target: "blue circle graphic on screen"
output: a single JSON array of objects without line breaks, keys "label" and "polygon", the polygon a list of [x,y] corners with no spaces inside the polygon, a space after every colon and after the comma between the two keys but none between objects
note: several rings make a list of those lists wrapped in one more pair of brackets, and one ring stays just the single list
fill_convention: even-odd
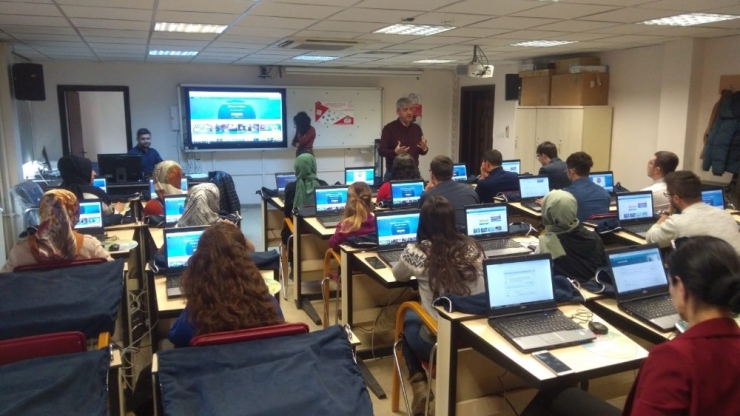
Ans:
[{"label": "blue circle graphic on screen", "polygon": [[184,205],[179,205],[178,210],[179,214],[183,214],[184,212]]},{"label": "blue circle graphic on screen", "polygon": [[197,248],[198,241],[192,241],[187,243],[186,242],[185,248],[187,255],[193,255]]}]

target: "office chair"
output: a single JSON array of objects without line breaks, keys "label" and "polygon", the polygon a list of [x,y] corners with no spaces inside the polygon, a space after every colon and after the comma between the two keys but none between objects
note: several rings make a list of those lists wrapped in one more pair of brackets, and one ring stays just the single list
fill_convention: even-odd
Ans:
[{"label": "office chair", "polygon": [[196,347],[227,344],[274,338],[278,337],[305,334],[309,333],[309,328],[307,324],[303,323],[284,323],[280,324],[234,331],[222,332],[199,335],[192,339],[190,345]]},{"label": "office chair", "polygon": [[40,201],[44,193],[42,189],[37,183],[30,180],[27,180],[12,187],[11,192],[17,205],[21,208],[23,217],[24,230],[29,227],[39,225],[39,207]]},{"label": "office chair", "polygon": [[289,257],[290,249],[295,230],[293,223],[291,218],[285,218],[284,222],[291,233],[287,240],[287,244],[280,246],[281,264],[281,270],[280,277],[283,295],[283,299],[287,301],[288,293],[287,293],[291,270],[289,266]]},{"label": "office chair", "polygon": [[0,365],[4,365],[30,359],[44,357],[83,352],[87,351],[87,344],[85,335],[80,332],[70,331],[32,336],[0,341]]},{"label": "office chair", "polygon": [[[322,286],[322,293],[324,310],[323,317],[323,328],[327,328],[329,325],[330,284],[332,280],[337,284],[335,303],[335,324],[338,323],[340,307],[341,283],[341,273],[340,268],[341,263],[340,254],[335,251],[330,247],[325,253],[324,262]],[[333,264],[337,267],[336,272],[331,271]]]}]

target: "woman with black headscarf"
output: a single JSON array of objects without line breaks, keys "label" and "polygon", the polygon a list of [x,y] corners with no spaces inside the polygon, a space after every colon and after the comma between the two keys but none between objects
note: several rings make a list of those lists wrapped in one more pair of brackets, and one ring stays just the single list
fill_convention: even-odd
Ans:
[{"label": "woman with black headscarf", "polygon": [[67,155],[59,159],[57,167],[63,180],[59,188],[72,192],[76,196],[78,200],[87,199],[100,199],[103,206],[103,214],[107,216],[115,213],[114,205],[105,191],[92,185],[94,174],[92,167],[92,162],[86,158],[74,155]]}]

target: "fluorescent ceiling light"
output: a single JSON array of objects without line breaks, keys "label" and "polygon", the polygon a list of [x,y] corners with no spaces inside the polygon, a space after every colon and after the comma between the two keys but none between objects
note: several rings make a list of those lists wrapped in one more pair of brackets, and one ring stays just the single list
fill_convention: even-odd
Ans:
[{"label": "fluorescent ceiling light", "polygon": [[530,41],[519,42],[508,46],[523,47],[550,47],[564,45],[578,42],[574,41],[562,41],[540,40],[534,40]]},{"label": "fluorescent ceiling light", "polygon": [[386,34],[405,35],[428,36],[451,30],[456,28],[456,27],[449,26],[415,25],[409,24],[396,24],[375,31],[372,33]]},{"label": "fluorescent ceiling light", "polygon": [[228,27],[225,25],[194,24],[190,23],[179,23],[157,22],[154,30],[160,32],[173,32],[196,33],[221,33]]},{"label": "fluorescent ceiling light", "polygon": [[324,56],[304,55],[300,55],[302,56],[298,56],[291,58],[295,60],[312,61],[321,61],[319,62],[331,61],[337,59],[338,59],[338,57],[332,56]]},{"label": "fluorescent ceiling light", "polygon": [[319,75],[342,76],[367,76],[412,77],[418,77],[422,75],[424,71],[416,70],[407,70],[399,69],[395,70],[352,68],[337,68],[315,67],[292,67],[288,66],[284,70],[286,74],[291,75],[301,74],[302,75]]},{"label": "fluorescent ceiling light", "polygon": [[729,20],[740,18],[740,16],[732,15],[713,14],[695,13],[690,13],[657,19],[641,22],[638,24],[669,26],[690,26]]},{"label": "fluorescent ceiling light", "polygon": [[456,60],[452,60],[432,59],[425,59],[423,60],[413,61],[413,63],[432,64],[439,64],[456,62]]},{"label": "fluorescent ceiling light", "polygon": [[164,50],[150,50],[148,55],[157,56],[194,56],[198,54],[198,51],[178,51],[170,50],[172,51]]}]

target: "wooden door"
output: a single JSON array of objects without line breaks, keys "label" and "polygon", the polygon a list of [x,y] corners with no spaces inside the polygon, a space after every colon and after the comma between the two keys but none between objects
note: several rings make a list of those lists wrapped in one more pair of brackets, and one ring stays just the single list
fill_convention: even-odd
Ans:
[{"label": "wooden door", "polygon": [[70,154],[85,157],[82,123],[80,98],[78,91],[67,91],[65,94],[65,99],[67,114],[67,125]]},{"label": "wooden door", "polygon": [[467,164],[469,175],[478,174],[482,155],[485,151],[493,148],[493,123],[495,86],[482,86],[478,87],[462,87],[461,92],[460,126],[459,157],[458,162]]}]

